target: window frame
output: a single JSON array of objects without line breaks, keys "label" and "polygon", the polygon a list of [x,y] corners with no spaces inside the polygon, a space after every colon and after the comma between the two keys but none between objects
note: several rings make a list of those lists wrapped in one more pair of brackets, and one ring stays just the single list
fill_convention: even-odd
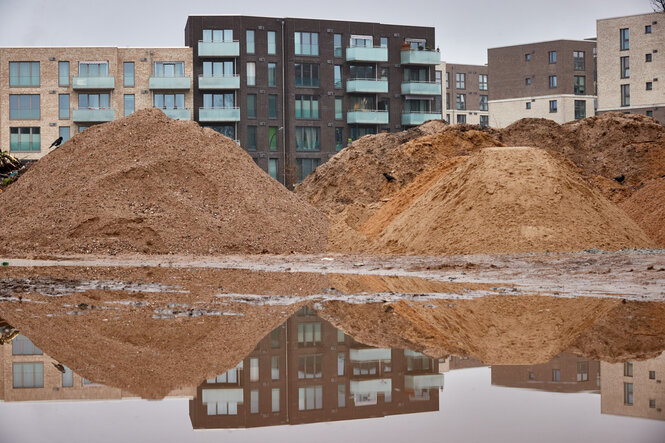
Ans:
[{"label": "window frame", "polygon": [[[9,61],[9,86],[12,87],[24,88],[33,87],[41,87],[40,61]],[[26,66],[29,71],[27,75],[22,75],[21,73]],[[28,83],[25,84],[21,82],[22,78],[28,78]],[[16,71],[15,75],[12,77],[12,70]],[[36,66],[36,76],[34,72]],[[11,68],[15,65],[15,69]],[[34,82],[36,77],[36,85]],[[13,77],[14,81],[12,81]]]}]

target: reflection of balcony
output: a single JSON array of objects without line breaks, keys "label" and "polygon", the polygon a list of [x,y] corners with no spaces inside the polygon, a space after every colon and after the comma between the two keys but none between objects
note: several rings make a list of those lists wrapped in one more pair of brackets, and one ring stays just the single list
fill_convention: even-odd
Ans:
[{"label": "reflection of balcony", "polygon": [[191,120],[191,110],[183,108],[171,108],[167,109],[161,109],[165,115],[172,119],[179,120]]},{"label": "reflection of balcony", "polygon": [[347,124],[388,124],[389,120],[389,115],[388,111],[372,110],[351,110],[347,112]]},{"label": "reflection of balcony", "polygon": [[346,49],[346,61],[351,61],[383,62],[388,62],[388,51],[387,47],[351,47]]},{"label": "reflection of balcony", "polygon": [[350,380],[350,393],[355,395],[356,394],[371,394],[384,393],[384,394],[392,392],[392,379],[388,378],[381,378],[383,379],[360,380]]},{"label": "reflection of balcony", "polygon": [[198,57],[205,56],[232,57],[239,57],[239,41],[226,41],[210,42],[198,41]]},{"label": "reflection of balcony", "polygon": [[229,107],[225,108],[219,107],[221,108],[199,108],[199,121],[206,122],[219,122],[223,121],[230,122],[235,122],[240,121],[240,109],[236,107]]},{"label": "reflection of balcony", "polygon": [[187,89],[191,89],[191,77],[150,77],[149,82],[149,89],[161,89],[170,90]]},{"label": "reflection of balcony", "polygon": [[405,388],[408,390],[419,390],[437,388],[442,388],[444,385],[444,374],[425,374],[423,375],[405,375],[404,379],[405,383]]},{"label": "reflection of balcony", "polygon": [[73,118],[72,118],[74,122],[104,122],[113,121],[115,116],[115,111],[112,109],[74,109],[73,112]]},{"label": "reflection of balcony", "polygon": [[114,77],[107,76],[101,77],[73,77],[73,81],[72,86],[74,90],[87,89],[96,89],[101,90],[110,89],[114,89]]},{"label": "reflection of balcony", "polygon": [[240,89],[240,79],[239,75],[229,75],[227,76],[199,76],[198,83],[200,89]]},{"label": "reflection of balcony", "polygon": [[440,64],[441,60],[440,52],[436,51],[426,50],[406,50],[401,52],[401,64],[408,65],[436,65]]},{"label": "reflection of balcony", "polygon": [[233,388],[231,389],[202,389],[202,402],[206,407],[208,415],[237,415],[238,411],[237,409],[238,405],[243,403],[243,388]]},{"label": "reflection of balcony", "polygon": [[388,80],[376,79],[349,79],[346,84],[346,92],[353,93],[353,92],[368,93],[388,93]]},{"label": "reflection of balcony", "polygon": [[440,112],[439,113],[426,111],[427,112],[412,112],[406,111],[402,113],[402,125],[418,125],[422,124],[427,121],[432,120],[439,120],[443,118]]},{"label": "reflection of balcony", "polygon": [[441,95],[441,83],[430,82],[404,81],[401,85],[401,93],[404,95]]},{"label": "reflection of balcony", "polygon": [[391,349],[377,348],[368,348],[364,349],[351,349],[349,352],[349,359],[352,361],[372,361],[387,360],[391,360]]}]

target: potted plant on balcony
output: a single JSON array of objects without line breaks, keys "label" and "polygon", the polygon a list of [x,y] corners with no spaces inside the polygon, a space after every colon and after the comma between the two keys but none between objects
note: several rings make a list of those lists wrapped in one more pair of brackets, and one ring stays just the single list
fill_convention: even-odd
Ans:
[{"label": "potted plant on balcony", "polygon": [[407,51],[411,50],[411,45],[409,43],[405,42],[403,44],[402,42],[401,50],[403,51]]}]

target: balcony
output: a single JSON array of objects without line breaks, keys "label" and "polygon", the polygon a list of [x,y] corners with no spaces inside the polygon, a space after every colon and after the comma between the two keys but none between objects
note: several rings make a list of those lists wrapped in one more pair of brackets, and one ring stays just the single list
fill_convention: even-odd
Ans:
[{"label": "balcony", "polygon": [[346,49],[346,61],[352,62],[352,61],[375,62],[388,62],[388,49],[385,47],[362,47],[351,47]]},{"label": "balcony", "polygon": [[349,79],[346,84],[346,92],[351,93],[388,93],[388,80],[374,79]]},{"label": "balcony", "polygon": [[439,388],[444,388],[444,374],[425,374],[423,375],[405,375],[404,379],[405,383],[405,388],[408,390],[417,390]]},{"label": "balcony", "polygon": [[440,52],[436,51],[428,50],[405,50],[401,52],[401,64],[406,65],[437,65],[441,63],[441,57]]},{"label": "balcony", "polygon": [[365,349],[351,349],[349,355],[351,361],[372,361],[387,360],[391,360],[391,349],[385,348],[367,348]]},{"label": "balcony", "polygon": [[228,76],[199,76],[198,80],[199,84],[199,89],[209,90],[210,89],[240,89],[240,75],[230,75]]},{"label": "balcony", "polygon": [[350,380],[350,394],[365,394],[388,393],[392,392],[392,379],[388,378],[383,379],[355,380]]},{"label": "balcony", "polygon": [[154,90],[187,90],[191,89],[191,77],[149,77],[149,89]]},{"label": "balcony", "polygon": [[77,77],[73,77],[73,90],[84,90],[88,89],[93,90],[97,90],[114,89],[114,77],[81,77],[75,76]]},{"label": "balcony", "polygon": [[115,111],[112,109],[74,109],[73,112],[73,121],[79,123],[93,123],[106,122],[113,121],[115,117]]},{"label": "balcony", "polygon": [[236,107],[230,108],[199,108],[199,122],[236,122],[240,121],[240,109]]},{"label": "balcony", "polygon": [[409,81],[401,83],[401,91],[402,95],[441,95],[442,93],[441,84],[434,82],[426,82]]},{"label": "balcony", "polygon": [[406,111],[402,113],[402,125],[411,126],[423,124],[427,121],[432,120],[442,120],[442,114],[440,113],[425,111],[427,112],[408,112]]},{"label": "balcony", "polygon": [[238,57],[240,52],[239,47],[239,41],[224,41],[210,42],[198,41],[198,57]]},{"label": "balcony", "polygon": [[347,112],[347,124],[370,124],[374,125],[381,124],[389,124],[389,111],[371,110],[351,110]]},{"label": "balcony", "polygon": [[188,121],[191,120],[191,110],[183,108],[172,108],[168,109],[160,109],[168,117],[175,120],[184,120]]}]

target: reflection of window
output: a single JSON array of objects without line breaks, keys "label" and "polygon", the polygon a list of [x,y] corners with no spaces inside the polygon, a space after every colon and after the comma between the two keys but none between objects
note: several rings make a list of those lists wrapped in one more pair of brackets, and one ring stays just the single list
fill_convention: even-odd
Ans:
[{"label": "reflection of window", "polygon": [[274,380],[278,380],[280,376],[279,363],[279,356],[272,356],[271,359],[271,379]]},{"label": "reflection of window", "polygon": [[254,414],[259,412],[259,391],[257,390],[252,390],[250,393],[250,413]]},{"label": "reflection of window", "polygon": [[106,93],[99,94],[78,94],[78,109],[82,110],[87,109],[95,110],[102,109],[106,109],[110,108],[110,94]]},{"label": "reflection of window", "polygon": [[12,355],[42,355],[43,353],[40,349],[35,346],[28,338],[20,334],[16,336],[12,342]]},{"label": "reflection of window", "polygon": [[217,30],[203,29],[203,42],[233,42],[233,29]]},{"label": "reflection of window", "polygon": [[649,371],[649,379],[656,379],[656,372],[654,371]]},{"label": "reflection of window", "polygon": [[334,34],[334,56],[337,57],[342,57],[343,55],[342,50],[343,52],[342,45],[342,34]]},{"label": "reflection of window", "polygon": [[185,94],[154,94],[154,107],[161,109],[185,109]]},{"label": "reflection of window", "polygon": [[9,118],[12,120],[36,120],[40,119],[40,94],[10,94]]},{"label": "reflection of window", "polygon": [[256,66],[254,62],[249,62],[246,64],[247,84],[249,86],[255,86],[256,84]]},{"label": "reflection of window", "polygon": [[10,70],[9,75],[9,86],[40,86],[40,62],[10,62],[9,65]]},{"label": "reflection of window", "polygon": [[346,385],[342,384],[338,384],[338,407],[345,407],[346,403]]},{"label": "reflection of window", "polygon": [[560,370],[558,369],[553,369],[552,372],[552,381],[555,382],[559,382],[560,380]]},{"label": "reflection of window", "polygon": [[304,355],[298,356],[298,379],[305,379],[322,378],[322,354],[312,354],[310,355]]},{"label": "reflection of window", "polygon": [[296,95],[295,102],[295,115],[296,119],[319,119],[319,96],[303,95]]},{"label": "reflection of window", "polygon": [[337,332],[337,342],[340,343],[344,343],[345,339],[345,335],[344,332],[338,329]]},{"label": "reflection of window", "polygon": [[337,375],[339,376],[343,376],[345,372],[345,353],[341,352],[338,353],[337,362]]},{"label": "reflection of window", "polygon": [[295,85],[298,87],[319,87],[319,64],[301,63],[295,63]]},{"label": "reflection of window", "polygon": [[533,372],[529,372],[529,380],[535,380],[535,374]]},{"label": "reflection of window", "polygon": [[274,412],[279,412],[280,410],[280,389],[278,388],[273,388],[271,398],[272,402],[272,406],[271,411]]},{"label": "reflection of window", "polygon": [[[270,151],[276,151],[278,147],[278,127],[269,127],[268,135],[269,143],[268,143]],[[273,347],[279,347],[279,330],[274,330],[271,334],[271,343]],[[277,334],[277,342],[276,346],[272,340],[273,334]]]},{"label": "reflection of window", "polygon": [[309,386],[307,387],[299,388],[299,410],[307,410],[322,409],[322,386]]},{"label": "reflection of window", "polygon": [[268,31],[267,34],[267,50],[269,55],[273,55],[276,54],[276,35],[275,31]]},{"label": "reflection of window", "polygon": [[251,358],[250,361],[250,381],[258,381],[259,379],[259,362],[258,358]]},{"label": "reflection of window", "polygon": [[582,71],[585,70],[585,52],[583,51],[575,51],[573,52],[574,64],[574,70],[578,71]]},{"label": "reflection of window", "polygon": [[13,375],[13,388],[39,388],[43,387],[43,363],[13,363],[12,369]]},{"label": "reflection of window", "polygon": [[79,62],[79,77],[107,77],[109,70],[109,66],[108,62]]},{"label": "reflection of window", "polygon": [[624,364],[624,376],[629,377],[633,377],[633,363],[631,362],[627,362],[625,363]]},{"label": "reflection of window", "polygon": [[588,381],[588,376],[589,366],[588,362],[578,362],[577,365],[577,381],[580,382],[584,381]]},{"label": "reflection of window", "polygon": [[296,151],[316,151],[320,150],[320,127],[296,127]]},{"label": "reflection of window", "polygon": [[64,367],[65,371],[62,375],[62,387],[73,387],[73,373],[67,366]]},{"label": "reflection of window", "polygon": [[[312,346],[316,345],[321,342],[321,323],[318,322],[314,323],[300,323],[298,326],[298,341],[299,345],[304,346]],[[312,160],[318,160],[317,158]]]},{"label": "reflection of window", "polygon": [[[225,93],[223,94],[203,94],[203,108],[208,109],[213,109],[234,108],[234,93]],[[228,136],[226,133],[223,134]]]},{"label": "reflection of window", "polygon": [[318,33],[302,32],[294,32],[295,51],[295,55],[311,55],[315,56],[319,54],[318,47]]},{"label": "reflection of window", "polygon": [[633,384],[631,383],[624,383],[624,404],[627,405],[633,405]]}]

